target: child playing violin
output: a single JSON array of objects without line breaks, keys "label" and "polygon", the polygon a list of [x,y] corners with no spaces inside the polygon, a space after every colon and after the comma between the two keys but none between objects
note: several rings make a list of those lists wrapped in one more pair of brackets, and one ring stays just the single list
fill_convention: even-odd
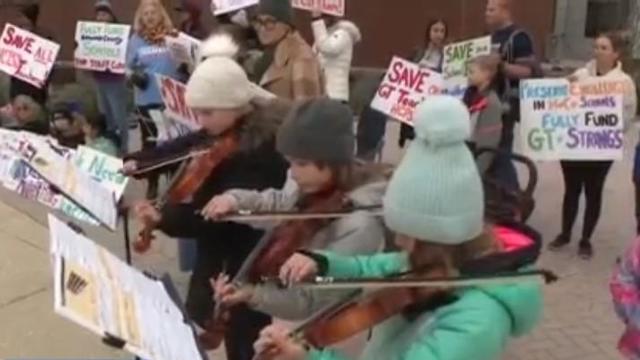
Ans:
[{"label": "child playing violin", "polygon": [[[249,210],[254,212],[311,211],[331,211],[354,210],[337,219],[321,220],[299,220],[280,223],[271,233],[274,246],[287,241],[293,241],[299,244],[281,258],[277,258],[269,266],[275,273],[261,267],[259,276],[276,276],[280,265],[299,248],[331,250],[345,255],[373,254],[384,247],[385,229],[382,221],[369,212],[357,209],[380,206],[387,181],[381,170],[355,165],[354,149],[355,145],[352,114],[348,106],[338,101],[323,98],[302,102],[290,113],[278,132],[276,144],[279,151],[288,161],[290,165],[287,181],[282,189],[269,189],[261,192],[248,190],[234,189],[213,198],[203,210],[203,215],[210,219],[224,219],[224,215],[241,210]],[[273,285],[248,284],[240,288],[226,284],[227,277],[218,278],[216,296],[227,306],[245,302],[255,309],[282,319],[293,320],[305,319],[317,311],[343,297],[344,291],[330,294],[303,290],[282,289]],[[291,230],[301,226],[303,233]],[[289,233],[284,237],[278,236],[283,233]]]},{"label": "child playing violin", "polygon": [[[518,227],[497,227],[490,230],[485,229],[483,218],[483,190],[480,176],[472,156],[464,142],[470,134],[469,113],[461,102],[451,97],[439,96],[428,99],[417,108],[415,129],[417,136],[391,180],[384,198],[384,219],[387,226],[397,234],[396,242],[403,252],[351,257],[327,252],[304,252],[293,255],[280,269],[281,280],[287,283],[297,282],[319,274],[340,278],[386,277],[410,270],[409,276],[424,277],[433,274],[450,277],[461,275],[486,274],[515,270],[532,262],[535,257],[523,256],[529,249],[539,253],[539,237],[533,232]],[[376,325],[360,359],[447,360],[487,360],[499,358],[509,337],[528,333],[539,318],[541,311],[541,288],[532,282],[453,289],[416,288],[413,303]],[[299,360],[337,360],[346,358],[333,350],[301,346],[284,327],[273,325],[264,329],[254,347],[260,359]]]}]

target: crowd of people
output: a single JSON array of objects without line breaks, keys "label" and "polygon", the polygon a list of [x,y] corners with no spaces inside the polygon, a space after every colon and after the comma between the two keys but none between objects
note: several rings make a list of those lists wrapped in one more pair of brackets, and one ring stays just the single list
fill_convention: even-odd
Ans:
[{"label": "crowd of people", "polygon": [[[508,191],[519,191],[519,177],[510,156],[513,151],[514,129],[520,120],[520,80],[543,77],[531,34],[513,21],[511,0],[487,0],[486,25],[491,30],[492,54],[472,58],[468,65],[469,86],[461,100],[445,95],[432,95],[416,108],[413,127],[403,123],[398,142],[407,152],[396,169],[372,161],[384,142],[387,117],[367,104],[359,114],[356,134],[351,101],[350,71],[355,47],[365,36],[352,21],[314,11],[312,15],[313,45],[307,43],[294,24],[294,14],[289,0],[260,0],[257,5],[217,16],[214,28],[202,22],[203,1],[183,0],[176,9],[183,19],[177,28],[160,0],[139,0],[126,57],[126,74],[93,71],[99,115],[90,117],[76,98],[49,104],[47,87],[39,88],[12,77],[10,102],[0,110],[1,126],[52,136],[59,144],[73,149],[82,144],[124,160],[123,172],[147,181],[147,199],[137,202],[132,211],[139,221],[180,241],[181,268],[192,271],[186,302],[187,315],[197,325],[201,346],[213,350],[223,340],[228,360],[251,360],[255,356],[281,360],[330,359],[499,359],[509,338],[529,333],[542,314],[541,285],[527,282],[463,288],[422,288],[365,293],[363,302],[395,303],[396,309],[373,322],[350,341],[301,340],[279,320],[301,322],[337,304],[357,301],[352,290],[329,291],[300,287],[283,287],[320,276],[339,278],[450,277],[514,273],[534,266],[542,243],[541,235],[519,219],[488,219],[484,179],[490,177]],[[570,243],[582,191],[586,197],[585,219],[578,247],[579,257],[589,260],[594,254],[592,238],[600,216],[603,189],[612,161],[561,161],[565,187],[560,235],[547,246],[557,252]],[[622,69],[626,40],[613,31],[596,37],[594,59],[569,77],[570,82],[601,77],[624,81],[624,125],[628,130],[637,112],[635,83]],[[630,358],[640,357],[639,316],[640,245],[634,246],[620,263],[611,286],[618,313],[629,327],[619,347]],[[165,108],[156,74],[186,83],[185,102],[202,124],[201,130],[158,144],[158,132],[150,112]],[[406,59],[432,71],[442,72],[445,45],[450,42],[447,20],[437,18],[426,25],[424,42]],[[177,63],[165,41],[182,31],[202,41],[197,65]],[[344,212],[338,217],[256,222],[224,218],[242,211],[266,214]],[[193,176],[190,192],[176,201],[154,201],[173,189],[159,189],[160,174],[176,177]],[[38,5],[24,6],[15,25],[48,38],[38,25]],[[118,24],[118,18],[108,0],[96,0],[94,21]],[[131,151],[129,120],[131,98],[140,129],[142,148]],[[189,154],[204,147],[207,155],[188,157],[180,171],[172,164],[144,172],[149,165]],[[640,144],[634,174],[637,210],[640,206]],[[500,151],[475,159],[475,149],[489,147]],[[262,281],[266,278],[279,279],[280,285]],[[371,210],[381,208],[382,218]],[[640,234],[640,212],[636,213]]]}]

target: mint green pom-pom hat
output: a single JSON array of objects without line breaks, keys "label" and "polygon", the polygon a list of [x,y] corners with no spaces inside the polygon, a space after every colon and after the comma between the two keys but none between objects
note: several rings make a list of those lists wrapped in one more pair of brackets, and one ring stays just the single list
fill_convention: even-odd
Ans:
[{"label": "mint green pom-pom hat", "polygon": [[394,232],[432,243],[456,245],[473,239],[482,233],[484,225],[484,195],[481,178],[472,154],[465,143],[471,134],[469,113],[465,105],[459,100],[450,96],[440,95],[427,98],[416,110],[414,117],[414,124],[416,136],[399,166],[392,177],[384,199],[384,218],[387,225]]}]

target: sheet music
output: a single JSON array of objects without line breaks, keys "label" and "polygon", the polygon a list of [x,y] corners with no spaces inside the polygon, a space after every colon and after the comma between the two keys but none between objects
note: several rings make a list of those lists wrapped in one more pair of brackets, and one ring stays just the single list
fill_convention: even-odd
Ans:
[{"label": "sheet music", "polygon": [[89,239],[77,233],[66,224],[50,214],[49,223],[51,242],[50,252],[56,261],[54,308],[57,313],[101,336],[108,333],[127,341],[125,349],[143,358],[158,360],[199,360],[203,358],[196,343],[195,334],[191,326],[185,322],[183,314],[167,292],[163,283],[146,276]]},{"label": "sheet music", "polygon": [[78,169],[71,160],[67,159],[46,146],[39,146],[35,149],[25,149],[21,152],[22,158],[28,165],[47,181],[57,187],[60,191],[87,211],[109,229],[115,230],[117,226],[117,211],[114,193],[94,179],[88,174]]}]

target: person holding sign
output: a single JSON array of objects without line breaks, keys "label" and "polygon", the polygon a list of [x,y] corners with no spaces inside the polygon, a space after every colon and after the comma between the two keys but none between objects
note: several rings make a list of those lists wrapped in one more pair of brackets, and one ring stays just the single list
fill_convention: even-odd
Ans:
[{"label": "person holding sign", "polygon": [[[20,7],[19,16],[14,21],[15,25],[23,29],[52,41],[52,37],[44,30],[38,26],[38,20],[40,12],[40,6],[37,4],[28,4]],[[44,107],[46,104],[48,96],[48,81],[40,88],[21,80],[16,77],[12,77],[10,84],[10,99],[13,100],[20,95],[25,95],[30,97],[41,106]]]},{"label": "person holding sign", "polygon": [[346,20],[341,20],[335,16],[325,15],[318,11],[312,13],[313,20],[312,27],[315,43],[313,47],[317,54],[320,63],[324,72],[324,76],[326,83],[325,91],[330,98],[342,101],[346,103],[349,101],[349,78],[354,47],[362,38],[361,32],[354,23]]},{"label": "person holding sign", "polygon": [[289,0],[261,0],[256,11],[256,16],[252,23],[264,48],[264,53],[255,66],[254,74],[256,78],[260,79],[259,85],[280,98],[296,100],[318,97],[324,95],[324,84],[322,78],[320,66],[311,48],[293,26],[293,12]]},{"label": "person holding sign", "polygon": [[[206,154],[189,158],[185,168],[184,177],[192,179],[188,199],[178,203],[169,203],[159,209],[155,208],[151,201],[143,200],[134,206],[134,214],[151,228],[156,228],[171,237],[193,239],[197,242],[197,254],[186,301],[186,309],[191,319],[201,327],[206,328],[214,307],[209,279],[225,271],[233,276],[263,233],[246,225],[228,222],[214,223],[205,220],[199,213],[211,198],[228,190],[237,188],[261,190],[281,187],[286,179],[286,162],[275,148],[275,132],[289,109],[289,104],[275,99],[266,104],[256,101],[256,85],[250,82],[240,65],[228,55],[207,53],[208,46],[203,46],[203,61],[197,66],[188,83],[185,96],[187,105],[197,113],[202,125],[202,130],[188,134],[169,143],[164,148],[171,157],[204,149],[209,150]],[[268,316],[241,307],[233,310],[228,331],[230,340],[225,345],[228,359],[248,360],[252,358],[251,344],[256,339],[260,329],[271,321]],[[133,154],[124,164],[125,172],[134,171],[143,164],[148,153]]]},{"label": "person holding sign", "polygon": [[[531,259],[522,257],[522,251],[536,251],[541,236],[531,229],[485,228],[482,182],[471,154],[463,141],[470,135],[469,114],[460,101],[452,97],[436,96],[427,98],[418,108],[415,123],[417,136],[392,178],[384,198],[384,222],[396,234],[395,243],[399,251],[369,256],[342,256],[332,252],[314,252],[302,251],[292,256],[280,269],[280,280],[285,284],[295,283],[318,276],[329,276],[337,279],[378,278],[382,280],[404,275],[404,279],[460,276],[515,271],[532,263]],[[371,336],[359,360],[467,360],[494,360],[500,358],[509,339],[529,332],[541,318],[542,292],[539,283],[525,283],[459,288],[413,288],[409,296],[402,296],[400,290],[380,289],[373,295],[364,290],[363,301],[349,320],[359,323],[369,316],[376,319],[363,324],[374,326],[372,330],[364,326]],[[254,346],[257,352],[272,360],[342,360],[348,358],[329,347],[322,348],[300,345],[307,335],[316,333],[312,325],[291,336],[290,331],[276,324],[265,329]],[[521,240],[513,251],[507,251],[504,244],[515,239]],[[366,312],[367,305],[378,305],[386,311]],[[321,325],[323,320],[332,321],[326,317],[315,323]]]},{"label": "person holding sign", "polygon": [[[579,256],[584,259],[590,259],[593,255],[591,239],[600,216],[603,189],[612,161],[561,161],[565,190],[562,215],[562,231],[553,242],[549,244],[550,250],[557,250],[564,247],[571,242],[572,230],[578,211],[580,195],[584,191],[586,199],[586,206],[582,234],[579,244]],[[635,116],[637,103],[635,85],[631,77],[624,72],[622,68],[621,60],[626,44],[623,38],[615,33],[608,33],[599,36],[595,41],[594,50],[594,59],[583,68],[578,70],[569,79],[575,81],[596,77],[600,77],[618,81],[622,84],[624,90],[623,105],[623,120],[626,128]]]},{"label": "person holding sign", "polygon": [[[140,116],[142,143],[144,149],[156,147],[157,130],[154,123],[150,119],[149,110],[164,108],[159,87],[155,77],[157,73],[180,81],[180,74],[168,48],[165,43],[165,36],[175,34],[176,32],[165,9],[159,0],[142,0],[136,12],[134,22],[134,33],[130,40],[127,55],[127,65],[130,81],[134,86],[135,104]],[[149,185],[147,191],[149,198],[155,198],[157,191],[158,176],[149,177]]]},{"label": "person holding sign", "polygon": [[[125,76],[119,74],[115,74],[107,70],[102,72],[94,71],[93,73],[96,83],[99,110],[106,118],[108,131],[119,136],[121,152],[124,153],[128,152],[129,135],[127,107],[127,102],[129,95],[126,86]],[[95,4],[95,17],[97,22],[110,23],[118,23],[109,0],[97,0]]]},{"label": "person holding sign", "polygon": [[[448,34],[448,24],[442,19],[437,19],[429,22],[425,32],[424,44],[418,47],[409,58],[413,62],[418,64],[422,67],[424,67],[440,73],[442,70],[444,56],[443,52]],[[415,138],[415,133],[412,126],[402,123],[400,133],[398,145],[402,148],[405,146],[406,142]]]}]

